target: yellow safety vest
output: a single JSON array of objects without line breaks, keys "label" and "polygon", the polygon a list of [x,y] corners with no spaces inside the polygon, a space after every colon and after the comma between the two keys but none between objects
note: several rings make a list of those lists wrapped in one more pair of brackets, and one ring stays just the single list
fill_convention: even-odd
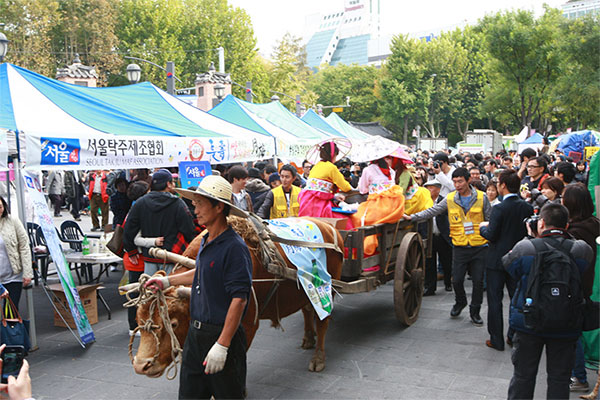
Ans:
[{"label": "yellow safety vest", "polygon": [[290,196],[289,210],[285,194],[282,185],[272,190],[274,198],[270,213],[270,219],[290,217],[297,217],[299,212],[299,207],[298,196],[301,190],[299,187],[292,185]]},{"label": "yellow safety vest", "polygon": [[[479,224],[484,221],[483,204],[484,206],[484,193],[477,189],[477,200],[465,215],[463,208],[455,202],[456,191],[451,192],[447,197],[448,215],[450,227],[450,236],[454,246],[480,246],[486,244],[487,240],[480,235]],[[465,234],[465,223],[468,224],[467,229],[471,230],[469,225],[472,224],[472,234]]]}]

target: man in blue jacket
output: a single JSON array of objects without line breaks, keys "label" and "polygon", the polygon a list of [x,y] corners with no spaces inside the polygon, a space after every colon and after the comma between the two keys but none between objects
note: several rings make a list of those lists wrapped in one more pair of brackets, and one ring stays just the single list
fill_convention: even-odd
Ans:
[{"label": "man in blue jacket", "polygon": [[[568,399],[570,393],[569,386],[572,368],[574,364],[576,343],[581,334],[581,329],[566,330],[560,333],[535,332],[525,327],[523,308],[529,273],[537,253],[534,245],[530,239],[523,239],[506,255],[502,258],[502,262],[507,271],[518,283],[517,290],[511,301],[509,324],[516,331],[513,338],[514,350],[512,357],[514,369],[508,392],[508,399],[533,399],[536,376],[542,352],[545,345],[547,364],[547,398],[556,399]],[[571,240],[566,232],[569,218],[568,210],[560,204],[547,204],[542,208],[537,227],[538,237],[543,238],[546,245],[561,246],[565,240]],[[581,275],[593,260],[592,249],[582,240],[575,240],[570,252],[574,259]]]},{"label": "man in blue jacket", "polygon": [[[520,185],[520,179],[516,171],[512,169],[506,169],[499,175],[498,192],[503,198],[501,203],[493,207],[489,222],[480,223],[480,235],[490,242],[490,249],[488,255],[489,261],[486,266],[486,277],[488,312],[488,331],[491,338],[485,342],[487,346],[500,351],[504,350],[503,318],[502,301],[505,285],[511,298],[515,291],[516,283],[504,269],[502,265],[502,257],[512,249],[516,243],[525,237],[527,233],[524,220],[533,214],[533,207],[518,196]],[[513,330],[509,329],[507,337],[507,343],[512,344]]]}]

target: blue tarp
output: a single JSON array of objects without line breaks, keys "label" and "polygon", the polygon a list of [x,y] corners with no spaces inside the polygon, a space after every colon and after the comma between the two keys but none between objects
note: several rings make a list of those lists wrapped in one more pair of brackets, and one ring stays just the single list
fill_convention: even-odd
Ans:
[{"label": "blue tarp", "polygon": [[576,152],[583,153],[585,147],[592,146],[599,146],[600,144],[599,133],[589,130],[584,130],[580,131],[574,132],[560,137],[560,142],[557,148],[562,151],[566,156],[571,152]]},{"label": "blue tarp", "polygon": [[536,132],[533,132],[535,133],[519,144],[536,144],[543,143],[543,136],[540,134]]}]

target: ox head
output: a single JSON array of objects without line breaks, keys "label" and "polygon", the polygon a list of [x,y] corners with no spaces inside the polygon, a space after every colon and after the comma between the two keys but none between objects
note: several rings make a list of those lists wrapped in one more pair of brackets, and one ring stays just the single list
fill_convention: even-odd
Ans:
[{"label": "ox head", "polygon": [[[137,353],[133,359],[133,366],[136,373],[145,375],[154,378],[160,377],[173,361],[171,339],[169,332],[165,328],[165,322],[160,315],[157,307],[151,307],[152,301],[140,303],[137,308],[136,318],[139,327],[147,327],[139,330],[141,334]],[[191,288],[181,287],[171,287],[164,291],[168,309],[168,313],[172,329],[181,347],[183,347],[190,323],[189,305],[190,293]]]}]

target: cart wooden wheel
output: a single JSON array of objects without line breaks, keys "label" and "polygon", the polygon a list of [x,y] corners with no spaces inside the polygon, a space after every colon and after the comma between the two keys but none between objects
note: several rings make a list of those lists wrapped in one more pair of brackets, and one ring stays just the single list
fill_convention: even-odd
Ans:
[{"label": "cart wooden wheel", "polygon": [[424,279],[425,257],[423,244],[419,234],[415,232],[408,232],[403,237],[398,250],[396,261],[394,277],[394,306],[397,319],[405,326],[411,326],[417,319],[421,304],[423,291]]}]

